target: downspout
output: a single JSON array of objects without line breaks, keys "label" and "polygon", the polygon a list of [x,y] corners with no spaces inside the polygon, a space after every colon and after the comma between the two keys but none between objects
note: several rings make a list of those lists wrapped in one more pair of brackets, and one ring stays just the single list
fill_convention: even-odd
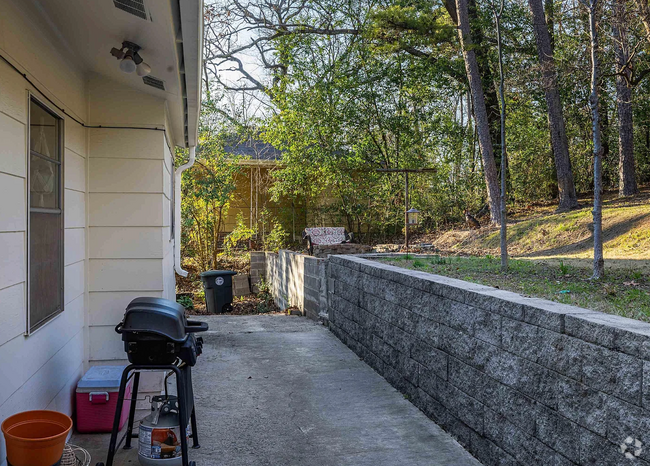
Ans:
[{"label": "downspout", "polygon": [[177,274],[183,277],[188,277],[188,272],[182,269],[181,264],[181,176],[184,171],[192,167],[195,162],[195,147],[191,146],[189,149],[189,161],[186,163],[178,167],[175,172],[174,189],[174,243],[174,269]]}]

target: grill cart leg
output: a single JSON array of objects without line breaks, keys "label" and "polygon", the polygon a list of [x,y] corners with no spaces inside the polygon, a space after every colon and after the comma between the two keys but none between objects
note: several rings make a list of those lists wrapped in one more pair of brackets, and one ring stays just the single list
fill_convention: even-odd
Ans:
[{"label": "grill cart leg", "polygon": [[195,407],[192,408],[191,419],[191,425],[193,444],[192,448],[195,449],[199,449],[200,447],[197,430],[197,424],[196,420]]},{"label": "grill cart leg", "polygon": [[[137,435],[133,436],[133,429],[134,419],[136,408],[137,398],[139,387],[140,372],[136,371],[134,374],[134,378],[131,399],[127,429],[125,440],[125,444],[124,449],[127,450],[131,449],[131,438],[137,438]],[[121,418],[121,411],[119,415]]]},{"label": "grill cart leg", "polygon": [[187,414],[187,410],[184,377],[180,368],[176,366],[172,366],[176,376],[177,390],[179,405],[180,435],[181,444],[182,462],[182,466],[188,466],[189,463],[188,458],[188,449],[187,438],[184,431],[187,427],[186,420],[188,419]]},{"label": "grill cart leg", "polygon": [[124,369],[121,380],[120,385],[116,409],[111,436],[106,464],[106,466],[112,466],[114,458],[118,433],[119,432],[120,414],[122,411],[125,395],[126,386],[128,381],[128,376],[133,367],[131,364]]}]

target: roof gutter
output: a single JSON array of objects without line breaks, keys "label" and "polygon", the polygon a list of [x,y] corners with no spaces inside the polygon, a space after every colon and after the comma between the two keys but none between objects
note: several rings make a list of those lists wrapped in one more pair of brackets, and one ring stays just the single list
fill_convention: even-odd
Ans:
[{"label": "roof gutter", "polygon": [[176,169],[174,183],[174,265],[174,269],[177,274],[183,277],[188,277],[188,272],[182,269],[181,264],[181,184],[183,171],[190,168],[194,165],[196,156],[195,150],[196,150],[195,146],[191,146],[189,149],[189,161]]}]

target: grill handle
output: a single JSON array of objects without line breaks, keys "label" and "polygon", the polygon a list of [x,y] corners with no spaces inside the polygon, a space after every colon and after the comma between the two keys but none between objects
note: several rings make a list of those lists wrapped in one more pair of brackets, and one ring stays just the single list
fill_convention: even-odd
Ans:
[{"label": "grill handle", "polygon": [[122,334],[122,328],[124,323],[123,321],[119,323],[118,323],[116,327],[115,328],[116,333],[121,334]]},{"label": "grill handle", "polygon": [[209,330],[209,327],[207,322],[195,321],[188,320],[186,323],[185,329],[186,333],[193,333],[204,332]]}]

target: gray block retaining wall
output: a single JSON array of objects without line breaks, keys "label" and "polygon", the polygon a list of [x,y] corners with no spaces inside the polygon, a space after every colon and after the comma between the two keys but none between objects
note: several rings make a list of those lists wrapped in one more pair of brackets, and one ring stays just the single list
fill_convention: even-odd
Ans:
[{"label": "gray block retaining wall", "polygon": [[307,317],[317,320],[322,312],[326,312],[327,300],[326,259],[317,258],[281,249],[278,253],[251,253],[251,275],[255,267],[257,276],[261,274],[270,285],[272,294],[277,305],[283,310],[294,305]]},{"label": "gray block retaining wall", "polygon": [[329,326],[332,332],[433,420],[457,438],[461,444],[486,465],[650,465],[650,324],[519,295],[488,287],[420,272],[407,270],[357,257],[330,255],[328,271]]}]

